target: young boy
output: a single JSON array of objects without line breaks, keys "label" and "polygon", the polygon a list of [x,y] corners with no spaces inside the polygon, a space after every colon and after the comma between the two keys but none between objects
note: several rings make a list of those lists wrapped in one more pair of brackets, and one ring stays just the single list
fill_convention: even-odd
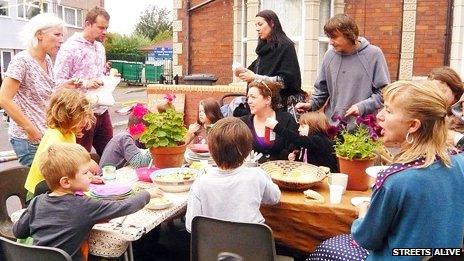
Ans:
[{"label": "young boy", "polygon": [[123,131],[112,138],[106,146],[101,157],[99,164],[102,167],[109,164],[119,168],[123,167],[127,165],[134,167],[143,167],[148,166],[152,158],[149,152],[141,150],[137,145],[137,142],[143,133],[145,128],[143,117],[149,111],[143,104],[138,104],[133,107],[131,114],[128,121],[127,131]]},{"label": "young boy", "polygon": [[60,248],[70,254],[73,260],[82,260],[82,255],[80,251],[80,247],[95,223],[133,213],[144,207],[152,197],[161,197],[162,192],[156,188],[147,190],[121,201],[112,201],[100,200],[74,195],[78,191],[88,191],[91,178],[93,174],[89,171],[92,165],[90,155],[81,145],[65,143],[54,143],[41,156],[40,169],[49,187],[51,192],[37,196],[32,200],[27,209],[22,215],[18,222],[14,224],[13,233],[18,238],[24,238],[32,236],[35,245]]},{"label": "young boy", "polygon": [[256,168],[248,168],[241,165],[252,150],[252,135],[247,125],[238,118],[229,117],[219,120],[211,129],[208,136],[208,144],[210,153],[218,167],[197,179],[192,186],[189,196],[186,217],[186,228],[190,233],[192,219],[199,215],[239,222],[264,223],[264,219],[259,210],[261,203],[266,204],[276,204],[279,202],[281,193],[277,185],[273,183],[271,179],[263,170]]}]

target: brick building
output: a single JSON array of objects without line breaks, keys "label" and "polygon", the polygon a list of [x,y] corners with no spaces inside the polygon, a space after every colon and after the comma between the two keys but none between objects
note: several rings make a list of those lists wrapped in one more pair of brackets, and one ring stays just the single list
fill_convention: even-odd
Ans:
[{"label": "brick building", "polygon": [[302,75],[302,82],[305,87],[312,86],[323,55],[328,47],[328,40],[323,33],[323,26],[329,17],[337,13],[346,13],[356,20],[360,29],[360,35],[365,37],[372,43],[382,48],[387,60],[392,80],[403,79],[410,79],[415,76],[424,76],[434,67],[449,65],[464,75],[464,54],[462,50],[464,39],[464,26],[461,20],[464,12],[464,1],[460,0],[251,0],[174,0],[174,20],[173,24],[174,74],[184,75],[196,73],[212,73],[218,75],[218,84],[227,84],[234,81],[231,69],[231,62],[236,61],[248,66],[256,57],[255,50],[257,39],[254,23],[254,18],[257,12],[263,9],[272,9],[278,14],[285,32],[295,43]]}]

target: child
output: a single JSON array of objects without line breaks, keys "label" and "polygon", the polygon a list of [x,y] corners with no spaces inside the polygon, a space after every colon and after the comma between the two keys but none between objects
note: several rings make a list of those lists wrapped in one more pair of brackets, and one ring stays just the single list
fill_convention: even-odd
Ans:
[{"label": "child", "polygon": [[281,193],[277,185],[273,183],[271,179],[263,170],[256,168],[248,168],[241,165],[252,150],[252,135],[246,124],[239,119],[233,117],[229,117],[219,120],[211,129],[208,136],[208,142],[210,153],[219,169],[214,169],[197,179],[192,186],[189,196],[186,217],[186,228],[190,233],[192,219],[199,215],[239,222],[263,223],[264,219],[259,210],[261,203],[266,204],[276,204],[279,202]]},{"label": "child", "polygon": [[114,136],[106,146],[104,150],[99,163],[101,167],[109,164],[119,168],[123,167],[127,165],[134,167],[143,167],[148,166],[152,158],[148,151],[140,149],[137,145],[136,141],[138,141],[145,129],[143,117],[149,110],[142,104],[138,104],[133,107],[131,115],[129,117],[127,131],[124,131]]},{"label": "child", "polygon": [[206,98],[208,99],[201,100],[199,104],[199,108],[197,122],[190,125],[186,135],[185,140],[186,144],[192,143],[196,144],[201,143],[206,143],[206,128],[211,125],[215,123],[219,120],[223,118],[222,111],[221,113],[220,107],[217,101],[212,98]]},{"label": "child", "polygon": [[[332,173],[339,172],[339,170],[332,141],[330,139],[327,132],[330,126],[326,117],[322,112],[316,111],[306,113],[301,116],[299,121],[300,125],[298,130],[299,134],[289,129],[285,129],[275,120],[271,118],[267,118],[265,125],[273,130],[278,134],[292,141],[293,144],[301,147],[298,160],[318,166],[322,166],[329,167]],[[288,160],[295,160],[298,153],[293,152],[288,155]]]},{"label": "child", "polygon": [[[33,194],[37,195],[46,192],[48,188],[44,182],[44,178],[39,168],[39,163],[43,152],[52,144],[60,142],[72,143],[76,143],[76,137],[82,136],[82,129],[88,129],[94,123],[95,119],[89,102],[81,92],[75,90],[62,88],[55,92],[52,96],[48,107],[46,111],[46,123],[48,128],[45,132],[42,138],[33,161],[26,180],[25,187],[28,191],[29,199]],[[95,162],[91,172],[98,173],[98,166]]]},{"label": "child", "polygon": [[33,237],[34,245],[60,248],[68,253],[75,260],[82,260],[82,255],[79,250],[93,226],[99,222],[133,213],[144,207],[152,197],[161,197],[162,193],[158,188],[149,189],[121,201],[114,201],[100,200],[74,195],[78,191],[88,191],[91,178],[93,175],[90,171],[92,163],[89,153],[80,144],[56,143],[48,147],[41,155],[40,170],[52,192],[40,195],[34,198],[13,228],[14,235],[18,238]]}]

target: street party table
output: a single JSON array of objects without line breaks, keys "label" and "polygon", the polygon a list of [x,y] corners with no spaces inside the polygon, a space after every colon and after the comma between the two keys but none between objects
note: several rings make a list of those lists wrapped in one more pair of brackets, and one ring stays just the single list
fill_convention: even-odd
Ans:
[{"label": "street party table", "polygon": [[273,206],[261,206],[261,212],[265,218],[265,223],[272,228],[275,239],[285,245],[299,250],[305,252],[311,252],[323,241],[334,236],[342,234],[350,233],[350,228],[353,220],[357,218],[357,212],[356,207],[351,204],[351,198],[359,196],[370,196],[371,191],[346,191],[342,198],[341,204],[333,204],[329,203],[329,189],[325,180],[318,185],[311,188],[321,194],[325,199],[325,203],[309,203],[305,198],[301,191],[288,191],[282,190],[281,202]]}]

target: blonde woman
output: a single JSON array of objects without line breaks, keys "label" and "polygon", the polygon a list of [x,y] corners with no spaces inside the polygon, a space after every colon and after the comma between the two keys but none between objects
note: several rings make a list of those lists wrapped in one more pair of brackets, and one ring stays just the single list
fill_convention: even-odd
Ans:
[{"label": "blonde woman", "polygon": [[[12,120],[10,123],[8,132],[11,144],[18,157],[20,164],[26,166],[30,166],[34,157],[38,145],[46,128],[45,123],[45,108],[50,96],[55,91],[56,86],[52,69],[53,65],[50,56],[55,56],[63,41],[63,24],[62,20],[52,14],[40,14],[34,17],[26,24],[22,33],[23,42],[27,49],[15,55],[10,63],[0,90],[0,107],[3,107]],[[71,86],[73,81],[63,82],[63,86]]]},{"label": "blonde woman", "polygon": [[[378,174],[370,204],[362,204],[359,209],[359,218],[354,221],[351,228],[351,235],[344,235],[326,240],[308,259],[313,260],[329,252],[331,255],[341,257],[345,254],[349,260],[378,260],[393,259],[392,252],[394,248],[461,248],[464,235],[464,203],[462,199],[464,195],[464,155],[451,153],[447,149],[446,141],[448,132],[446,122],[447,106],[445,96],[430,82],[413,82],[399,81],[387,86],[383,93],[386,106],[377,115],[379,124],[382,128],[382,139],[385,145],[398,145],[400,150],[390,168]],[[331,245],[340,245],[336,251],[331,249]],[[408,260],[422,260],[419,255]]]}]

